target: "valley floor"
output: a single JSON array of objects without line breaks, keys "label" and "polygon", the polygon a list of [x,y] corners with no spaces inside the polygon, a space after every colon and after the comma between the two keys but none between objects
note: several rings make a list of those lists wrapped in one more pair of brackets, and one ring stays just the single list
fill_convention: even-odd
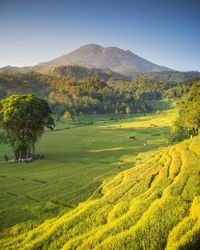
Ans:
[{"label": "valley floor", "polygon": [[89,200],[82,203],[75,209],[57,218],[49,220],[34,228],[27,230],[16,227],[5,233],[1,243],[4,249],[106,249],[150,249],[148,250],[165,249],[169,250],[176,249],[191,249],[195,250],[199,249],[200,243],[200,180],[199,176],[200,170],[200,136],[195,138],[159,151],[154,151],[144,154],[140,154],[136,159],[136,166],[119,174],[110,181],[104,183],[98,191]]},{"label": "valley floor", "polygon": [[[82,117],[81,121],[59,121],[56,131],[46,133],[38,146],[38,151],[45,154],[45,159],[26,164],[0,163],[0,176],[1,180],[0,189],[0,224],[2,229],[0,235],[0,249],[133,249],[198,249],[200,236],[200,225],[199,220],[200,208],[199,204],[200,188],[200,147],[200,137],[195,138],[174,146],[169,146],[168,138],[171,125],[175,117],[175,110],[167,110],[156,114],[141,116],[137,115],[123,116],[96,116]],[[4,147],[1,151],[9,155],[9,149]]]},{"label": "valley floor", "polygon": [[[54,217],[69,210],[90,197],[95,190],[99,187],[104,180],[134,165],[134,158],[138,153],[147,151],[166,145],[169,134],[170,126],[175,116],[173,110],[168,110],[159,114],[141,115],[94,115],[79,117],[76,121],[62,120],[58,121],[56,125],[56,130],[52,132],[46,132],[39,143],[36,148],[37,152],[45,156],[45,160],[38,160],[28,164],[24,164],[6,163],[2,160],[0,164],[0,229],[5,229],[18,224],[25,223],[29,226],[39,223],[46,219]],[[2,159],[5,153],[11,160],[13,157],[12,153],[8,147],[4,145],[0,145],[0,152]],[[132,159],[126,160],[126,155],[132,156]],[[137,139],[128,139],[132,135]],[[121,128],[125,124],[130,127]],[[118,128],[112,128],[112,126],[118,126]]]}]

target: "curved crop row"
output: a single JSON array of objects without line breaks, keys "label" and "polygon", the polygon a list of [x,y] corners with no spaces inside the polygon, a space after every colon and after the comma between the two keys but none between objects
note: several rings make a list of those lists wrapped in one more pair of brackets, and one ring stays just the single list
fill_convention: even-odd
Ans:
[{"label": "curved crop row", "polygon": [[119,249],[144,249],[152,250],[161,249],[173,250],[190,249],[200,249],[200,137],[196,137],[191,140],[188,140],[175,146],[169,147],[158,152],[141,158],[136,162],[136,166],[118,175],[110,181],[102,185],[100,197],[94,197],[89,200],[81,204],[76,208],[58,218],[46,221],[40,225],[32,229],[19,231],[14,228],[3,237],[0,244],[5,249],[83,249],[87,250],[92,249],[100,250]]}]

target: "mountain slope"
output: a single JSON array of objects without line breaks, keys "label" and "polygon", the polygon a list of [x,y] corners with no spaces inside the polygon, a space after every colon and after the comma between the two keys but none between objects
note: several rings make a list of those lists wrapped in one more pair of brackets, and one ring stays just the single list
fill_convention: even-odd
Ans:
[{"label": "mountain slope", "polygon": [[128,78],[121,74],[113,71],[109,69],[89,68],[88,67],[68,65],[69,66],[61,66],[54,69],[52,73],[54,75],[66,78],[75,80],[79,80],[84,78],[92,76],[96,76],[100,79],[106,81],[110,79],[111,78],[126,80],[130,80]]},{"label": "mountain slope", "polygon": [[79,65],[87,67],[104,68],[109,68],[114,71],[120,72],[120,73],[141,72],[162,71],[166,71],[171,70],[165,67],[159,66],[148,61],[132,53],[131,51],[127,50],[126,51],[116,47],[104,47],[94,44],[88,44],[90,45],[85,45],[75,50],[68,54],[62,56],[43,64],[44,65],[52,65],[56,66],[65,65]]},{"label": "mountain slope", "polygon": [[163,71],[161,72],[152,72],[141,74],[138,75],[138,79],[143,79],[147,80],[160,81],[177,82],[181,82],[193,79],[196,80],[200,78],[200,72],[190,71],[186,72],[172,71]]},{"label": "mountain slope", "polygon": [[99,69],[110,70],[129,76],[133,77],[139,73],[153,72],[170,71],[170,69],[166,67],[160,66],[152,63],[140,57],[128,50],[123,50],[119,48],[115,47],[103,47],[99,45],[93,44],[89,44],[81,47],[75,50],[70,53],[57,58],[52,60],[48,62],[40,63],[34,66],[26,67],[16,67],[8,66],[0,68],[0,72],[6,72],[10,73],[15,72],[24,72],[35,71],[43,73],[52,73],[53,70],[61,66],[81,66],[94,69],[94,68]]},{"label": "mountain slope", "polygon": [[200,180],[199,176],[200,170],[200,135],[190,140],[185,141],[177,145],[138,156],[134,167],[118,175],[110,181],[103,184],[101,188],[95,193],[91,199],[81,204],[75,209],[58,218],[52,219],[47,221],[35,228],[28,231],[18,228],[14,229],[7,233],[6,237],[0,242],[3,249],[94,249],[99,250],[120,249],[146,249],[150,250],[161,249],[173,250],[184,249],[199,249],[200,243]]}]

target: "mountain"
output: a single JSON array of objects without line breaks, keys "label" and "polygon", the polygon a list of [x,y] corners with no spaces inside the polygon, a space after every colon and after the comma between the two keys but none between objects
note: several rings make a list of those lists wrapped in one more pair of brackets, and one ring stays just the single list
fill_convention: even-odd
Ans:
[{"label": "mountain", "polygon": [[42,73],[52,73],[55,68],[62,66],[67,66],[71,65],[76,66],[81,66],[91,68],[105,69],[109,69],[113,71],[127,76],[134,77],[139,73],[154,72],[169,71],[173,71],[166,67],[160,66],[146,60],[140,57],[128,50],[123,50],[119,48],[115,47],[103,47],[99,45],[93,44],[88,44],[81,47],[67,54],[47,62],[36,64],[38,65],[27,67],[21,67],[21,68],[9,66],[4,67],[0,68],[0,72],[9,72],[7,73],[16,72],[21,72],[36,71]]},{"label": "mountain", "polygon": [[156,71],[160,72],[161,71],[168,71],[172,69],[157,65],[142,58],[136,55],[128,50],[123,50],[119,48],[115,47],[103,47],[99,45],[93,44],[88,44],[90,45],[85,45],[75,50],[70,53],[57,58],[48,62],[40,64],[42,66],[49,66],[74,65],[78,65],[93,68],[109,68],[114,71],[124,74],[131,74],[135,72],[140,73]]}]

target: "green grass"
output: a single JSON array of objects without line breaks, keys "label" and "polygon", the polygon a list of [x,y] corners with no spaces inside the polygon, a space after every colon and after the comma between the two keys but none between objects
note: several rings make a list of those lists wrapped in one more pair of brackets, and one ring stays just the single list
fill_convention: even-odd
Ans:
[{"label": "green grass", "polygon": [[92,197],[75,208],[58,217],[44,222],[37,226],[30,228],[20,226],[16,226],[2,233],[2,240],[0,243],[4,249],[86,249],[105,250],[114,249],[118,250],[137,249],[143,249],[153,250],[158,249],[177,250],[188,249],[195,250],[199,249],[200,243],[200,180],[199,176],[200,170],[200,136],[179,144],[158,150],[154,150],[146,153],[139,154],[136,158],[135,166],[127,170],[123,171],[110,180],[105,181],[102,185],[98,195]]},{"label": "green grass", "polygon": [[[39,160],[26,164],[6,163],[2,160],[0,164],[0,228],[3,229],[22,223],[26,223],[30,226],[39,223],[45,219],[54,217],[75,207],[81,202],[88,199],[94,192],[98,193],[98,188],[105,179],[115,175],[125,169],[129,168],[134,165],[133,158],[139,153],[148,151],[162,146],[166,146],[167,139],[169,134],[169,126],[172,121],[171,111],[165,111],[158,115],[148,115],[144,116],[140,115],[101,115],[81,116],[79,120],[71,121],[62,120],[58,123],[54,132],[46,132],[37,146],[37,151],[45,156],[45,160]],[[1,158],[5,153],[12,159],[12,153],[8,146],[0,145]],[[168,116],[170,119],[165,119],[166,123],[154,127],[150,126],[152,122],[160,120]],[[136,124],[134,127],[120,128],[122,124]],[[128,136],[135,136],[138,140],[129,140]],[[140,126],[141,121],[146,123],[145,127]],[[119,128],[112,128],[113,125]]]},{"label": "green grass", "polygon": [[[2,229],[0,233],[0,249],[45,249],[120,250],[134,249],[149,250],[195,250],[200,249],[200,136],[194,138],[175,145],[168,145],[169,129],[176,115],[174,110],[166,110],[159,113],[144,116],[136,115],[114,117],[110,116],[83,116],[80,121],[60,121],[57,127],[57,131],[46,133],[38,145],[38,152],[45,155],[45,159],[26,164],[6,163],[0,163],[0,200],[0,222]],[[2,152],[10,156],[9,147],[2,147]],[[129,140],[128,136],[135,136],[137,140]]]}]

